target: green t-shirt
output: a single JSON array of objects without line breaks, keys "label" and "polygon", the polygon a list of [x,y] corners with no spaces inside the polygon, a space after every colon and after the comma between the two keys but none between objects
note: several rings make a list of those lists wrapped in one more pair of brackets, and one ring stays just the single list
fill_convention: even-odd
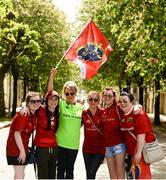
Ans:
[{"label": "green t-shirt", "polygon": [[70,149],[79,149],[80,137],[81,119],[83,106],[82,105],[78,103],[74,104],[67,104],[66,101],[62,100],[60,100],[59,105],[60,110],[59,125],[56,135],[57,136],[58,146],[59,146]]}]

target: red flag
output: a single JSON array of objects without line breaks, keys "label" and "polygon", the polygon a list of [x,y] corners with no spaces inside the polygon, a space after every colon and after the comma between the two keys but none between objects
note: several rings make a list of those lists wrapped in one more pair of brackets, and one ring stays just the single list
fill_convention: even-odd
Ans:
[{"label": "red flag", "polygon": [[104,35],[95,24],[92,20],[90,20],[78,37],[71,46],[66,53],[65,56],[66,59],[76,64],[80,67],[83,78],[88,79],[92,78],[97,72],[102,64],[105,63],[110,52],[113,50],[110,45],[109,42]]}]

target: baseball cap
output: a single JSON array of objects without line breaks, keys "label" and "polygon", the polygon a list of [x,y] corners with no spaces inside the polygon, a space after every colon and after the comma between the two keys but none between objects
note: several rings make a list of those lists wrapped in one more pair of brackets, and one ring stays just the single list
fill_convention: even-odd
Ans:
[{"label": "baseball cap", "polygon": [[51,91],[46,94],[46,98],[53,98],[51,97],[58,96],[56,97],[60,98],[59,94],[57,93],[59,92],[57,92],[53,90],[54,91]]}]

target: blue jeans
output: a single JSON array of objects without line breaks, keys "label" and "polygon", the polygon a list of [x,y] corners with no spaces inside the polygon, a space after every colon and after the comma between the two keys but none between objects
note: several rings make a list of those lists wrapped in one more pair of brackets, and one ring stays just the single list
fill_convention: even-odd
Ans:
[{"label": "blue jeans", "polygon": [[98,169],[99,168],[101,163],[103,162],[105,155],[99,154],[91,154],[83,153],[84,160],[86,171],[86,175],[87,179],[95,179],[96,175],[96,173]]},{"label": "blue jeans", "polygon": [[126,145],[122,143],[120,144],[108,147],[106,147],[106,157],[110,158],[108,157],[114,157],[116,154],[120,154],[125,152],[126,150]]}]

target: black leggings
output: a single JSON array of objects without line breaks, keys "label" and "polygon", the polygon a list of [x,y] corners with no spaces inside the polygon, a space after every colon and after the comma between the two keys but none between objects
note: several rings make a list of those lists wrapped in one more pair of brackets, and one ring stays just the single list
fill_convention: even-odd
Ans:
[{"label": "black leggings", "polygon": [[95,179],[97,171],[101,164],[104,159],[105,155],[101,154],[91,154],[83,153],[84,161],[85,162],[86,174],[87,179]]},{"label": "black leggings", "polygon": [[78,150],[74,150],[61,147],[58,147],[58,162],[57,175],[57,179],[73,179],[74,177],[74,172],[73,174],[74,169],[74,165],[78,152]]},{"label": "black leggings", "polygon": [[37,157],[37,178],[40,179],[55,179],[56,177],[56,171],[57,155],[57,150],[56,146],[55,148],[49,148],[37,147],[36,151]]}]

